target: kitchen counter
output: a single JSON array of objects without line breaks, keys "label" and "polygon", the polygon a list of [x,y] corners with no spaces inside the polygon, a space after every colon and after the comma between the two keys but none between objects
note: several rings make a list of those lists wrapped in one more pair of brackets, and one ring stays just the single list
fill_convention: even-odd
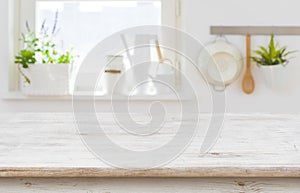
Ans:
[{"label": "kitchen counter", "polygon": [[[99,160],[83,143],[77,131],[73,115],[66,113],[18,113],[16,114],[0,114],[0,178],[0,187],[5,183],[12,184],[16,187],[23,188],[35,183],[43,187],[43,183],[52,183],[53,187],[57,186],[63,181],[67,191],[77,182],[79,189],[91,182],[94,186],[93,192],[99,191],[103,186],[99,187],[96,178],[102,179],[108,184],[115,186],[109,179],[114,178],[122,184],[126,181],[134,187],[137,187],[135,182],[146,183],[150,187],[154,186],[150,182],[157,183],[163,181],[156,179],[164,177],[168,187],[182,183],[193,183],[202,184],[213,189],[207,192],[222,192],[234,187],[240,191],[249,192],[244,190],[255,183],[266,192],[273,192],[270,190],[277,190],[286,186],[292,187],[294,192],[300,191],[300,150],[300,115],[276,114],[257,114],[243,115],[226,114],[218,140],[210,151],[204,155],[200,155],[200,148],[206,132],[199,132],[190,145],[181,155],[166,165],[152,169],[140,170],[128,170],[112,167]],[[135,136],[124,137],[124,133],[119,130],[113,120],[113,116],[109,114],[99,114],[100,119],[109,129],[106,133],[126,147],[134,147],[142,141],[147,140],[144,136],[142,140],[134,139]],[[177,127],[181,120],[175,115],[168,115],[166,124],[169,130],[159,131],[157,135],[171,136],[175,131],[172,127]],[[199,125],[207,126],[210,116],[203,113]],[[48,179],[46,182],[41,179],[30,179],[35,177]],[[28,184],[26,185],[23,178],[28,178]],[[74,178],[73,182],[67,178]],[[223,187],[217,191],[219,185]],[[86,180],[77,180],[84,177]],[[116,189],[114,192],[123,192]],[[59,178],[65,178],[60,182]],[[142,182],[140,177],[145,178]],[[195,192],[199,190],[192,188]],[[38,190],[32,188],[33,192]],[[149,138],[149,142],[154,140]],[[245,180],[236,180],[241,178]],[[127,192],[136,192],[132,190]],[[182,181],[178,182],[183,177]]]}]

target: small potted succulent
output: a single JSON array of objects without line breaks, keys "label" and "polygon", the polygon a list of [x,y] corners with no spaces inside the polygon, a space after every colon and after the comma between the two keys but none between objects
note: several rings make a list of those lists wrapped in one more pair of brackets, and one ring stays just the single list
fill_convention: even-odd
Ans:
[{"label": "small potted succulent", "polygon": [[275,42],[273,33],[270,38],[269,44],[267,48],[262,46],[258,47],[261,49],[253,51],[257,55],[252,57],[251,56],[252,61],[256,62],[262,71],[264,75],[267,85],[268,86],[272,88],[279,87],[283,87],[286,81],[286,68],[291,58],[288,58],[289,56],[295,52],[296,51],[287,51],[287,47],[280,47],[278,42]]},{"label": "small potted succulent", "polygon": [[45,21],[44,21],[40,31],[38,34],[30,30],[28,23],[26,22],[27,33],[25,34],[22,33],[21,41],[23,42],[23,49],[21,49],[15,57],[15,62],[18,66],[19,71],[21,76],[21,89],[24,94],[29,95],[69,95],[69,72],[74,59],[74,55],[72,53],[72,49],[65,51],[61,51],[58,47],[54,39],[54,35],[59,31],[56,29],[57,23],[57,12],[56,14],[55,22],[51,31],[45,27]]}]

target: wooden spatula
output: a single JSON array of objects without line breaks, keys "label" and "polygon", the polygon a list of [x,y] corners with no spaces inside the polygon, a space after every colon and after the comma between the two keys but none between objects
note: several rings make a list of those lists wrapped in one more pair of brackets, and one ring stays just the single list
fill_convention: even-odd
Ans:
[{"label": "wooden spatula", "polygon": [[251,71],[251,37],[250,35],[246,35],[246,71],[242,82],[242,86],[243,90],[246,94],[250,94],[254,91],[255,85],[253,77]]}]

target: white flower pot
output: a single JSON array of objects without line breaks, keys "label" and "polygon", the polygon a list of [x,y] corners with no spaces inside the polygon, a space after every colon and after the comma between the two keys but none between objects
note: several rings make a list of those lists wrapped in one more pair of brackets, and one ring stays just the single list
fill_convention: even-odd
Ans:
[{"label": "white flower pot", "polygon": [[287,80],[286,71],[287,66],[277,65],[269,66],[265,66],[261,65],[260,68],[260,69],[263,73],[266,84],[269,88],[276,89],[281,89],[285,87],[286,85]]},{"label": "white flower pot", "polygon": [[30,85],[25,81],[22,76],[21,83],[21,90],[24,94],[29,95],[69,95],[69,68],[70,64],[33,64],[27,69],[22,69],[22,70],[30,80]]}]

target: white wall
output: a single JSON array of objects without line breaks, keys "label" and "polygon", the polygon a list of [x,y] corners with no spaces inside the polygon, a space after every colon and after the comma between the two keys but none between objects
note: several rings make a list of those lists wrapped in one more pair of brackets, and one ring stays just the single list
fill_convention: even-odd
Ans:
[{"label": "white wall", "polygon": [[[213,40],[214,36],[209,35],[209,26],[214,25],[294,25],[300,26],[300,14],[299,10],[300,4],[299,0],[288,0],[284,1],[270,0],[225,0],[183,0],[182,9],[183,29],[189,33],[201,42],[206,44]],[[295,55],[296,57],[290,64],[287,69],[289,78],[289,82],[284,90],[272,90],[266,87],[261,73],[257,67],[254,67],[253,72],[256,84],[256,89],[252,95],[247,95],[242,92],[241,87],[241,79],[226,89],[226,98],[227,112],[237,113],[244,112],[263,112],[286,113],[293,113],[300,112],[300,104],[298,101],[300,98],[300,77],[297,72],[300,72],[300,52]],[[40,100],[36,101],[18,100],[0,100],[0,112],[31,111],[72,111],[72,105],[71,101],[61,100]],[[286,45],[291,49],[300,50],[300,36],[285,37],[277,37],[277,39],[282,45]],[[227,36],[228,40],[234,44],[243,51],[245,50],[245,38],[238,36]],[[269,37],[253,37],[252,45],[254,49],[258,45],[267,43]],[[110,106],[109,102],[102,101],[97,103],[98,110],[101,106],[103,111],[110,111]],[[146,103],[142,102],[137,102],[133,105],[137,109],[145,109]],[[167,106],[175,110],[176,103],[168,101]],[[5,17],[0,17],[0,24],[6,24]],[[4,68],[3,58],[0,58],[1,63],[0,65],[2,71]],[[1,10],[6,7],[0,6],[0,13],[6,13]],[[0,38],[5,33],[1,29]],[[1,49],[0,57],[5,57]],[[203,111],[209,107],[205,106]],[[5,0],[0,0],[1,4]]]},{"label": "white wall", "polygon": [[[209,35],[209,26],[214,25],[265,25],[269,26],[276,25],[293,25],[300,26],[300,11],[299,13],[300,2],[296,0],[276,1],[278,0],[227,0],[189,0],[183,2],[183,16],[184,30],[186,31],[203,43],[206,44],[214,40],[214,36]],[[300,112],[300,89],[299,85],[300,81],[300,59],[299,52],[295,56],[296,58],[289,63],[288,70],[289,81],[284,90],[272,90],[266,87],[261,73],[257,67],[254,67],[253,72],[256,84],[256,89],[252,95],[247,95],[242,92],[241,87],[241,79],[226,89],[227,103],[227,112],[280,112],[285,113],[296,112]],[[287,45],[290,50],[300,50],[300,36],[292,36],[288,37],[276,37],[279,42],[283,45]],[[228,36],[229,41],[233,43],[244,52],[245,49],[245,37],[238,37]],[[269,37],[253,37],[252,48],[255,49],[258,44],[266,45]]]}]

